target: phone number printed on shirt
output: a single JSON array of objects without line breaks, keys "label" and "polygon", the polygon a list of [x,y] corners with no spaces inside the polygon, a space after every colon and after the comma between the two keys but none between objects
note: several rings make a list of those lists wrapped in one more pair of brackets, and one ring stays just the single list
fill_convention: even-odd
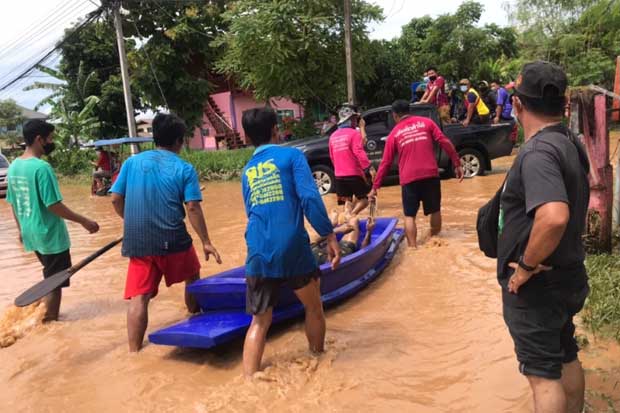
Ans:
[{"label": "phone number printed on shirt", "polygon": [[273,159],[264,162],[260,162],[257,166],[253,166],[247,169],[245,173],[251,192],[250,201],[252,206],[268,204],[275,202],[284,201],[284,197],[283,188],[281,180],[280,172],[276,165],[273,163]]}]

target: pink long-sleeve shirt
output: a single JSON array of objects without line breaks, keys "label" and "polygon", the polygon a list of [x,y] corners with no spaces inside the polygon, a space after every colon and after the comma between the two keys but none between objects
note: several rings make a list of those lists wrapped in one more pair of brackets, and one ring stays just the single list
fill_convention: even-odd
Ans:
[{"label": "pink long-sleeve shirt", "polygon": [[329,149],[330,157],[334,167],[336,177],[343,177],[356,176],[365,177],[364,170],[370,167],[370,162],[363,147],[362,136],[358,130],[351,128],[342,128],[335,131],[331,136],[329,140]]},{"label": "pink long-sleeve shirt", "polygon": [[453,145],[434,122],[428,118],[416,116],[409,116],[399,122],[390,133],[387,139],[384,152],[380,166],[374,181],[373,189],[379,189],[385,176],[393,163],[394,156],[398,153],[399,174],[400,184],[405,185],[411,182],[440,176],[436,159],[433,142],[437,141],[451,159],[455,168],[460,164],[460,159]]}]

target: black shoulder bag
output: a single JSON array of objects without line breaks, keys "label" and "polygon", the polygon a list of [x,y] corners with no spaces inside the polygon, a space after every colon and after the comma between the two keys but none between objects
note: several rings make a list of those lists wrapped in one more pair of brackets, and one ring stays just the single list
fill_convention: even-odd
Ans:
[{"label": "black shoulder bag", "polygon": [[480,250],[489,258],[497,258],[498,250],[498,229],[500,209],[501,199],[505,184],[505,180],[494,196],[482,207],[478,210],[476,229],[477,227],[478,241]]},{"label": "black shoulder bag", "polygon": [[[498,252],[498,229],[501,198],[506,182],[505,180],[494,197],[479,209],[477,217],[477,229],[479,248],[488,258],[497,258]],[[582,146],[571,131],[562,125],[555,125],[547,129],[557,129],[565,134],[568,138],[576,147],[581,164],[587,174],[589,171],[589,163],[587,155]]]}]

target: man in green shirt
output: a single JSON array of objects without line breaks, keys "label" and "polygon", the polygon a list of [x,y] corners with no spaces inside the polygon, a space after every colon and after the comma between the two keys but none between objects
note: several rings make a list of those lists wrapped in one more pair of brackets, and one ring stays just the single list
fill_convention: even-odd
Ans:
[{"label": "man in green shirt", "polygon": [[[52,152],[54,148],[53,136],[54,126],[42,120],[32,120],[24,125],[23,132],[26,148],[25,153],[11,164],[8,171],[8,185],[7,200],[12,206],[13,213],[19,232],[19,240],[23,245],[26,252],[34,251],[42,265],[44,278],[71,267],[70,240],[64,219],[79,223],[90,233],[95,233],[100,229],[97,223],[72,211],[63,204],[57,180],[52,167],[45,161],[39,158]],[[68,280],[63,286],[57,289],[44,298],[47,309],[44,321],[54,321],[58,319],[61,297],[61,288],[70,285]]]}]

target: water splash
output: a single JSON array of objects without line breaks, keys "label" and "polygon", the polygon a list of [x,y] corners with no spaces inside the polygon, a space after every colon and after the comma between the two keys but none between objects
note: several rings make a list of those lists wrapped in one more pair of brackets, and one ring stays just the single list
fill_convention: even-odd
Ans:
[{"label": "water splash", "polygon": [[9,347],[15,343],[36,327],[43,324],[43,320],[46,310],[45,304],[42,301],[25,307],[10,306],[5,312],[0,320],[0,348]]}]

